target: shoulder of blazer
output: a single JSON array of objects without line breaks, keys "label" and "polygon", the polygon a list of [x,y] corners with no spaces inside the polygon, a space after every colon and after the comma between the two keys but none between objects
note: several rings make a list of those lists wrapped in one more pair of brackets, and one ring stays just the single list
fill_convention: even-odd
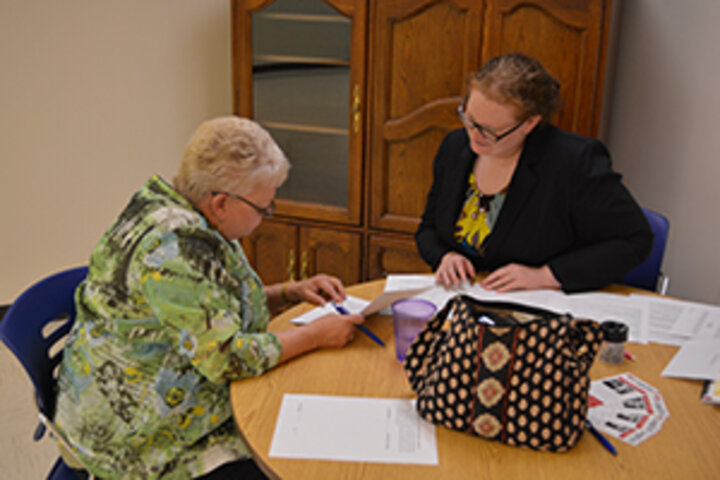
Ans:
[{"label": "shoulder of blazer", "polygon": [[468,164],[471,164],[475,157],[469,146],[469,139],[465,129],[459,129],[451,132],[445,136],[437,152],[434,162],[434,171],[436,176],[441,173],[453,175],[459,174],[466,176],[465,171],[469,168]]},{"label": "shoulder of blazer", "polygon": [[443,160],[449,158],[456,158],[465,148],[469,148],[469,139],[465,129],[459,129],[449,132],[443,139],[438,149],[436,160]]},{"label": "shoulder of blazer", "polygon": [[591,168],[595,160],[602,158],[606,159],[609,166],[609,155],[604,145],[596,139],[561,130],[551,125],[545,125],[537,128],[530,133],[527,138],[522,160],[525,165],[533,169],[540,167],[544,169],[553,169],[557,168],[565,171],[584,170]]}]

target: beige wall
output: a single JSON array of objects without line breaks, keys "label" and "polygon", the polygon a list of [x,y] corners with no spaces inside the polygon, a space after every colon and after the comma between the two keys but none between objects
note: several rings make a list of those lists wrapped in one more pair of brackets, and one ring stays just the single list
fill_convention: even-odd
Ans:
[{"label": "beige wall", "polygon": [[720,14],[720,3],[716,0],[630,0],[624,2],[617,72],[609,138],[609,146],[618,169],[640,203],[665,214],[670,219],[670,236],[664,270],[670,277],[669,294],[711,303],[720,303],[720,214],[720,155],[718,151],[718,124],[720,108],[720,30],[716,27]]},{"label": "beige wall", "polygon": [[52,271],[86,263],[91,249],[133,192],[154,172],[171,180],[186,140],[203,119],[232,112],[229,0],[0,0],[0,229],[0,304],[11,302],[26,286]]}]

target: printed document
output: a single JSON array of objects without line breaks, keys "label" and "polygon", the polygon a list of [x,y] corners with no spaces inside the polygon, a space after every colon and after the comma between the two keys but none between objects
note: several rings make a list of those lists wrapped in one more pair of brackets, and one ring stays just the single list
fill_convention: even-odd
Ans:
[{"label": "printed document", "polygon": [[675,377],[690,378],[702,380],[720,380],[720,340],[712,339],[693,339],[685,342],[680,349],[674,356],[664,370],[661,375],[668,377]]},{"label": "printed document", "polygon": [[284,394],[269,453],[270,457],[343,461],[437,465],[438,461],[435,427],[421,418],[414,409],[414,400],[405,399],[369,398],[318,395]]}]

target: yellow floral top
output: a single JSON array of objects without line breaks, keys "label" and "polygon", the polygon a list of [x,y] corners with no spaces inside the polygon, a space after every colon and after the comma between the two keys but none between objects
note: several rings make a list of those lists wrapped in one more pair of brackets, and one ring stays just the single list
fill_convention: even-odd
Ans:
[{"label": "yellow floral top", "polygon": [[238,241],[227,242],[188,201],[158,177],[153,177],[137,192],[95,248],[90,261],[88,278],[76,290],[77,317],[67,340],[58,379],[59,392],[55,420],[71,446],[88,470],[103,479],[189,479],[206,473],[224,463],[249,457],[249,452],[234,423],[229,396],[229,381],[261,374],[277,364],[283,350],[277,336],[265,331],[269,318],[266,297],[259,277],[250,267]]},{"label": "yellow floral top", "polygon": [[505,199],[505,193],[500,193],[493,195],[483,195],[477,190],[474,173],[470,172],[468,183],[468,188],[464,204],[456,223],[454,238],[472,254],[482,253],[482,245],[487,236],[491,233]]}]

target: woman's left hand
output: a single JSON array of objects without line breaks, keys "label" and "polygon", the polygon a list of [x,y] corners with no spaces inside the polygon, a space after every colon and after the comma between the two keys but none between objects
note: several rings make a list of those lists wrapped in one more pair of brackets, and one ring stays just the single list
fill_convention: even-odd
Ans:
[{"label": "woman's left hand", "polygon": [[516,290],[551,289],[558,289],[562,286],[557,280],[547,264],[541,267],[530,267],[523,265],[513,263],[504,266],[495,270],[479,283],[484,289],[496,291],[500,293]]},{"label": "woman's left hand", "polygon": [[286,289],[286,294],[287,298],[293,301],[305,301],[319,305],[324,305],[326,300],[323,294],[335,302],[342,303],[346,297],[345,291],[341,280],[335,277],[324,274],[319,274],[304,280],[288,283]]}]

